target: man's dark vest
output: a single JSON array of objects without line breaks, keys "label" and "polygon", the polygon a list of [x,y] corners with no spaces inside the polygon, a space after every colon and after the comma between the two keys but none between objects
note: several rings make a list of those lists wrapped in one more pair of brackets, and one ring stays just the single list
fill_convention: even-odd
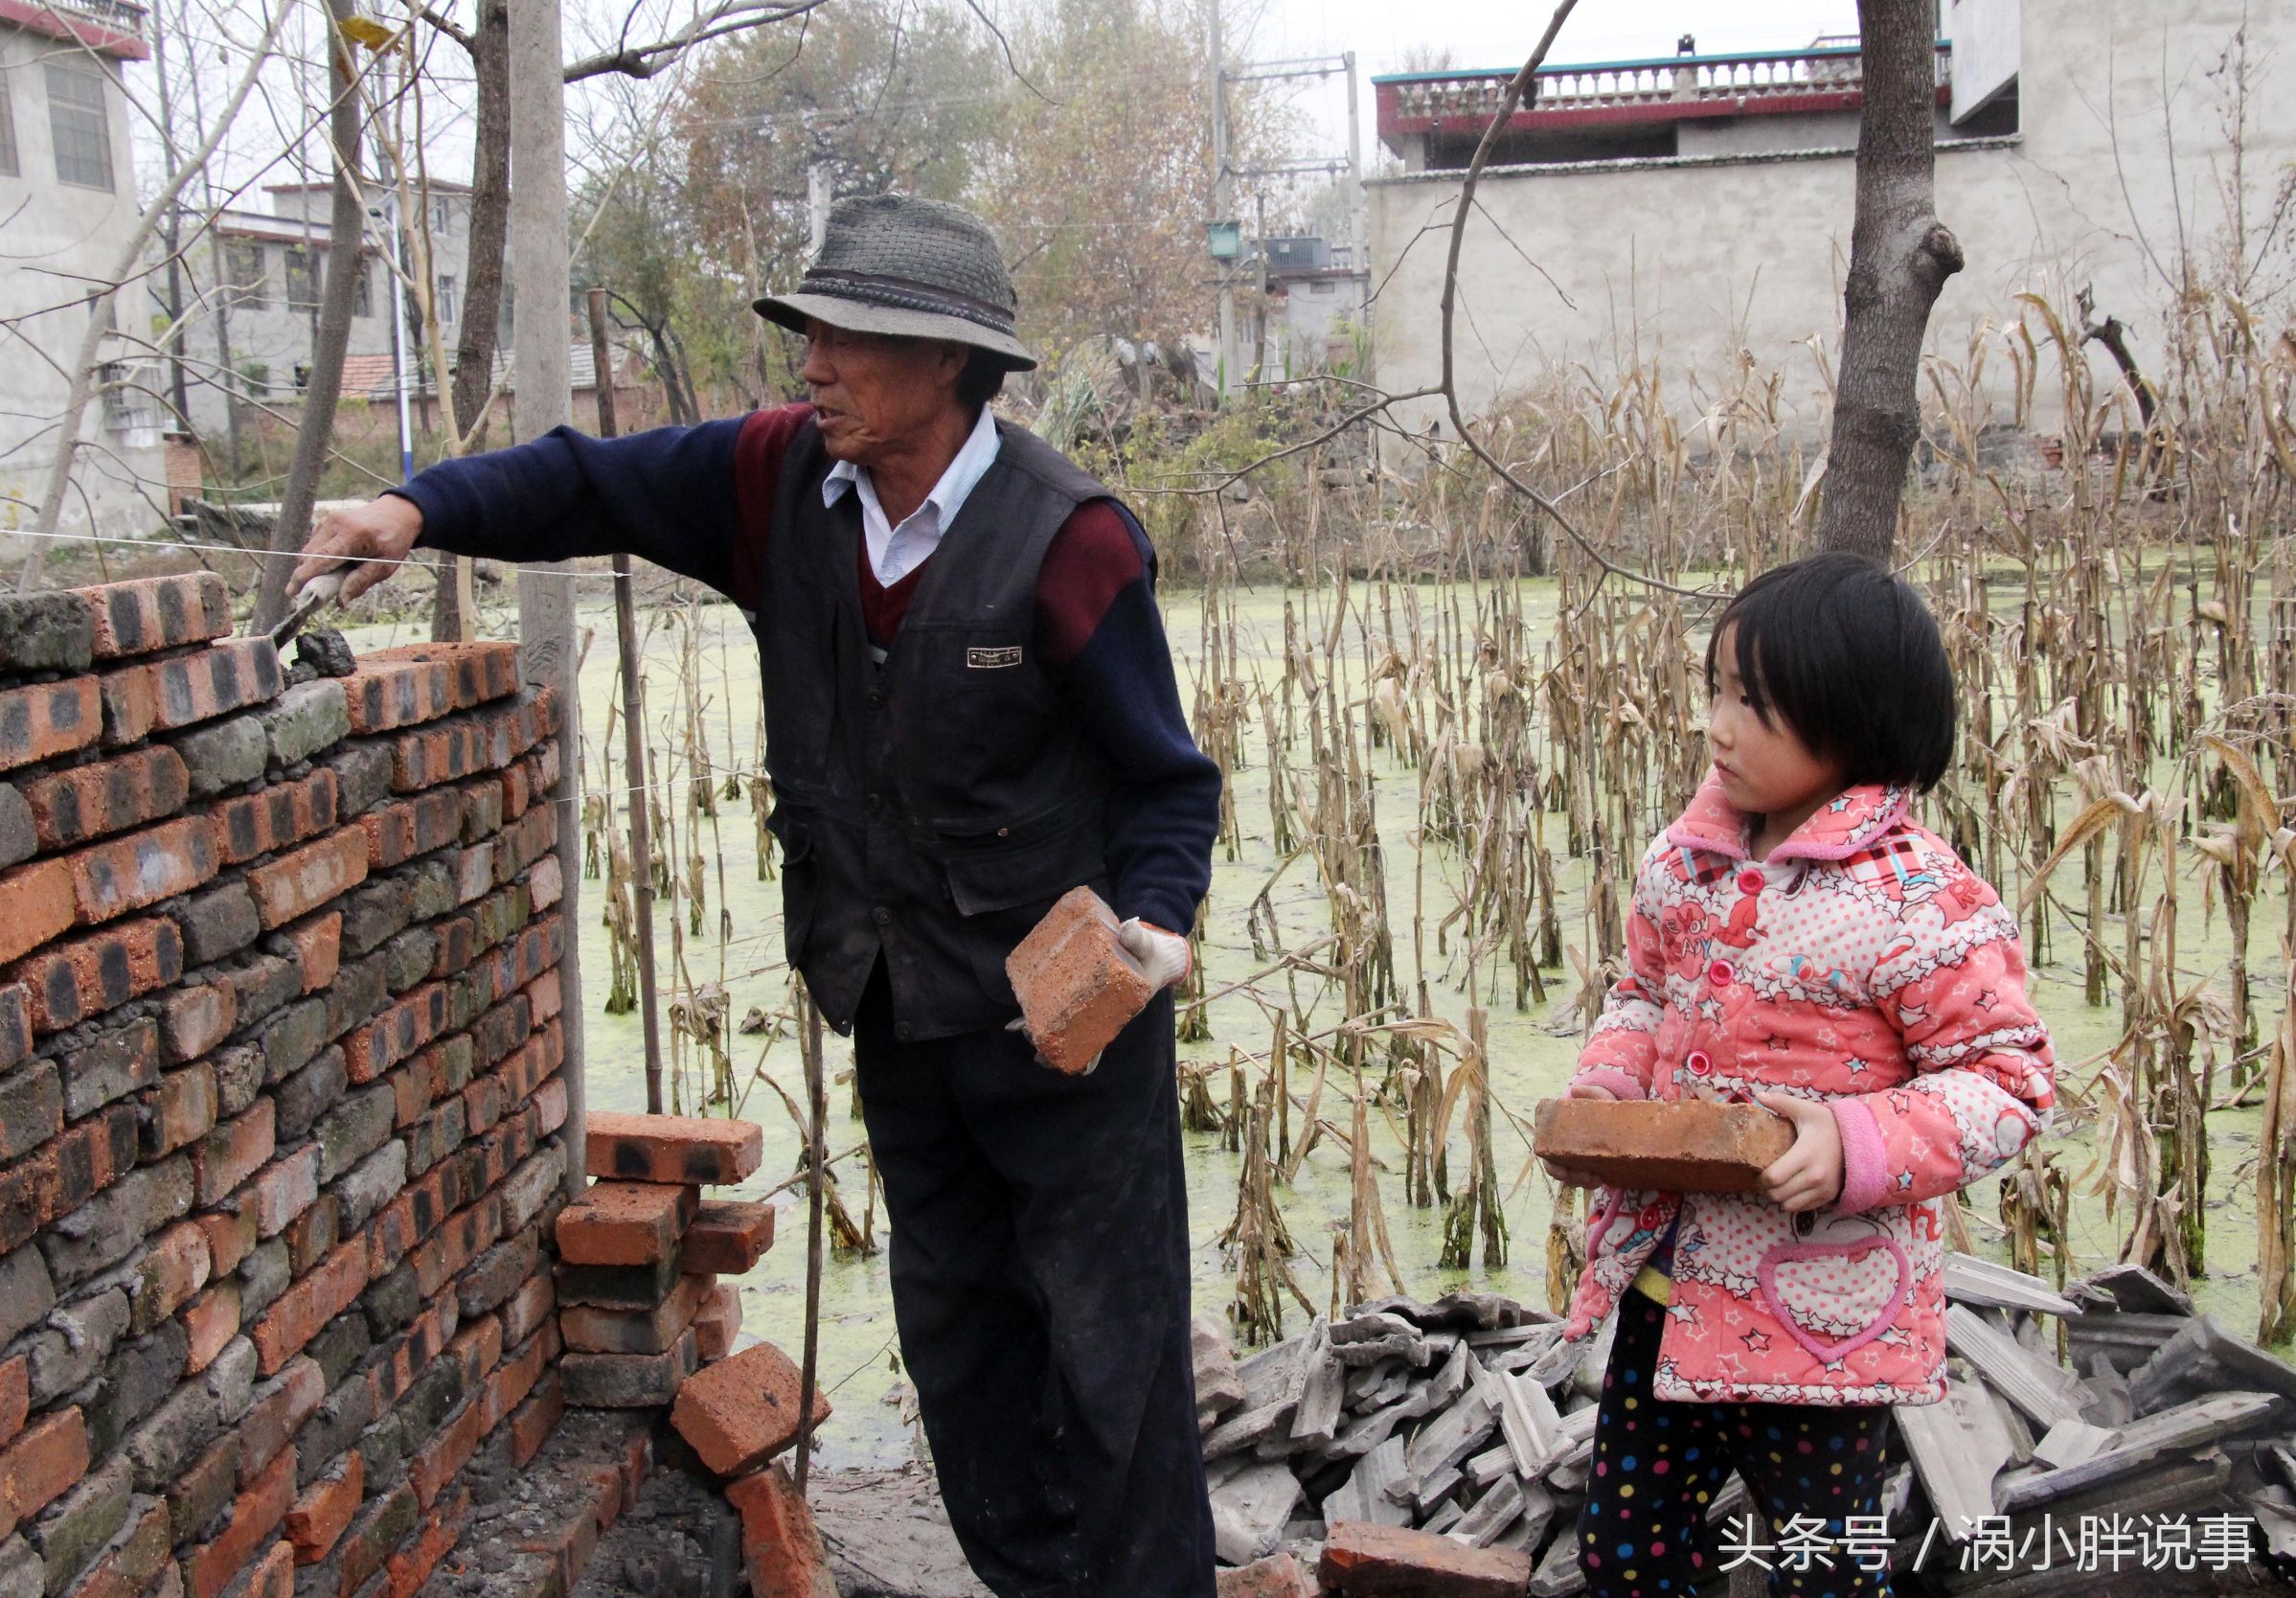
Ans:
[{"label": "man's dark vest", "polygon": [[848,1030],[879,953],[888,964],[898,1038],[921,1039],[1001,1025],[1018,1014],[1003,960],[1060,894],[1088,881],[1103,892],[1109,767],[1043,673],[1035,633],[1037,573],[1052,538],[1079,504],[1109,491],[1028,431],[998,424],[999,449],[923,569],[901,628],[880,664],[873,658],[859,605],[860,514],[857,492],[824,507],[821,489],[832,463],[810,421],[802,427],[782,465],[755,625],[762,664],[768,767],[778,804],[769,824],[783,847],[787,953],[831,1025]]}]

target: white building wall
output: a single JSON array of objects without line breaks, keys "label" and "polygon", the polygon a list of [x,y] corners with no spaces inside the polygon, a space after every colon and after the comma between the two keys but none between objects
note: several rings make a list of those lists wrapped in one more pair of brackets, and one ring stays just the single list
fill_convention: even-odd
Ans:
[{"label": "white building wall", "polygon": [[[17,171],[0,171],[0,218],[6,218],[0,256],[0,534],[32,526],[56,455],[73,364],[88,325],[87,292],[111,278],[134,235],[138,215],[127,110],[118,61],[58,39],[0,24],[0,73],[6,73]],[[100,352],[117,376],[135,385],[92,402],[84,419],[74,482],[58,525],[66,533],[141,536],[164,520],[166,498],[155,366],[119,336],[107,336]],[[111,191],[58,182],[44,62],[53,57],[102,71],[112,170]],[[142,333],[140,294],[114,301],[110,326]]]},{"label": "white building wall", "polygon": [[[193,250],[187,300],[194,301],[183,340],[190,370],[186,400],[191,426],[215,449],[220,449],[228,430],[222,352],[227,341],[244,426],[265,413],[291,418],[299,401],[297,368],[308,365],[315,340],[319,298],[324,292],[331,191],[321,188],[273,190],[273,216],[260,218],[263,237],[250,235],[259,220],[251,217]],[[450,357],[459,333],[467,241],[467,195],[455,193],[433,196],[441,214],[432,218],[432,244],[442,288],[451,285],[455,318],[444,320],[443,332]],[[352,319],[348,354],[387,356],[391,349],[392,282],[387,263],[376,253],[367,259],[368,291],[363,312]],[[251,273],[227,274],[234,250],[261,250],[263,287],[258,302],[240,292]],[[291,249],[308,250],[315,268],[307,290],[289,294],[287,261]],[[405,355],[412,384],[423,350],[411,331]],[[379,227],[370,231],[369,241],[378,252],[384,240]]]},{"label": "white building wall", "polygon": [[[2232,0],[2192,0],[2171,10],[2144,0],[2025,0],[2018,135],[1939,149],[1938,212],[1961,240],[1968,263],[1948,284],[1931,319],[1931,349],[1960,363],[1975,339],[1991,338],[1986,374],[1995,420],[2007,420],[2012,368],[1997,333],[2019,317],[2019,293],[2041,293],[2072,319],[2074,291],[2091,284],[2099,309],[2129,325],[2140,363],[2159,361],[2178,238],[2190,241],[2205,271],[2221,258],[2233,155],[2223,129],[2227,54],[2245,28],[2248,64],[2247,218],[2255,225],[2296,155],[2296,7],[2261,8]],[[1781,400],[1789,427],[1816,423],[1835,355],[1853,207],[1853,146],[1832,153],[1515,169],[1485,173],[1462,255],[1462,308],[1454,340],[1463,397],[1470,412],[1580,363],[1603,376],[1637,360],[1661,362],[1676,403],[1734,383],[1744,360],[1783,376]],[[1449,219],[1459,193],[1455,173],[1376,177],[1369,186],[1379,381],[1393,392],[1436,382],[1444,238],[1419,230]],[[2118,380],[2107,355],[2088,353],[2101,390]],[[1421,426],[1440,415],[1440,403],[1416,408]]]}]

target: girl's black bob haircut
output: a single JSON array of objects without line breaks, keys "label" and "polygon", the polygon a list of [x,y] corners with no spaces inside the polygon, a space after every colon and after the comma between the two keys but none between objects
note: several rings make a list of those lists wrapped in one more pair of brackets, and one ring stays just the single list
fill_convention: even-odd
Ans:
[{"label": "girl's black bob haircut", "polygon": [[1956,683],[1935,619],[1913,586],[1863,557],[1835,551],[1779,565],[1746,583],[1716,622],[1707,651],[1706,673],[1709,694],[1716,691],[1717,651],[1727,637],[1751,706],[1766,727],[1777,718],[1816,755],[1844,762],[1847,785],[1897,785],[1925,791],[1944,776],[1954,749],[1957,709]]}]

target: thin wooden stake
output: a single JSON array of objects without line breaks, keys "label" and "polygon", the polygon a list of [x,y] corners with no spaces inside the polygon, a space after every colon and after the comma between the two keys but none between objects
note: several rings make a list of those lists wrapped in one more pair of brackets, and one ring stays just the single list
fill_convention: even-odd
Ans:
[{"label": "thin wooden stake", "polygon": [[[612,559],[625,750],[634,922],[644,1038],[648,1113],[663,1113],[662,1068],[652,924],[653,879],[646,759],[638,674],[639,658],[630,557],[618,551]],[[603,288],[592,287],[587,294],[600,437],[610,439],[618,435]]]},{"label": "thin wooden stake", "polygon": [[809,1204],[806,1315],[802,1362],[798,1432],[793,1472],[795,1488],[801,1499],[806,1496],[816,1389],[826,1185],[824,1125],[827,1114],[821,1014],[807,991],[801,995],[803,1057],[807,1091]]}]

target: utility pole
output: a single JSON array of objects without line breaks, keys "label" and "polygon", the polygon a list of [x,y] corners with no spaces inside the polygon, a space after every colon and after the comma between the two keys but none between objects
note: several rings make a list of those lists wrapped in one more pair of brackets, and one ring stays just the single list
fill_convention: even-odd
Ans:
[{"label": "utility pole", "polygon": [[[530,441],[571,420],[570,293],[559,0],[509,0],[510,139],[516,180],[511,195],[511,257],[517,291],[513,304],[514,421],[519,441]],[[577,901],[581,873],[579,791],[581,764],[571,563],[556,562],[522,565],[518,582],[520,646],[529,687],[557,691],[559,778],[554,796],[563,887],[559,912],[566,934],[560,970],[568,1109],[562,1139],[568,1152],[565,1185],[570,1198],[583,1191],[586,1104]]]},{"label": "utility pole", "polygon": [[411,481],[413,473],[412,430],[406,364],[406,311],[405,285],[401,271],[404,265],[398,195],[395,186],[385,196],[384,217],[393,269],[389,271],[392,304],[392,351],[401,483]]},{"label": "utility pole", "polygon": [[[1209,46],[1211,74],[1213,161],[1213,222],[1223,224],[1232,221],[1232,184],[1226,98],[1226,76],[1221,29],[1220,0],[1209,0]],[[1236,311],[1232,263],[1221,263],[1218,306],[1218,384],[1222,399],[1237,376]]]},{"label": "utility pole", "polygon": [[810,250],[817,255],[825,240],[830,212],[833,201],[831,172],[827,163],[816,162],[809,165],[807,171],[807,185],[810,235]]}]

